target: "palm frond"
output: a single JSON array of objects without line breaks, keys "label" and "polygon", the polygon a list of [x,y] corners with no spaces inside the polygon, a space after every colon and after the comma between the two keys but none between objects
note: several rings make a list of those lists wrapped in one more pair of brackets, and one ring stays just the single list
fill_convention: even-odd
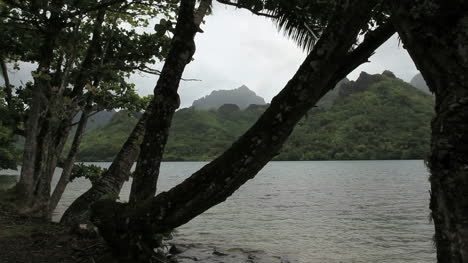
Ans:
[{"label": "palm frond", "polygon": [[[277,18],[275,20],[277,27],[287,36],[296,42],[299,46],[308,51],[312,48],[320,36],[327,23],[328,20],[334,7],[334,1],[325,0],[327,1],[320,0],[316,1],[312,0],[269,0],[277,5],[271,10],[268,11]],[[267,7],[272,5],[265,5]]]},{"label": "palm frond", "polygon": [[283,32],[288,37],[294,40],[299,46],[308,51],[312,48],[320,36],[333,10],[335,2],[334,0],[219,0],[217,1],[225,4],[229,3],[238,7],[247,9],[256,14],[262,14],[273,19],[279,30]]}]

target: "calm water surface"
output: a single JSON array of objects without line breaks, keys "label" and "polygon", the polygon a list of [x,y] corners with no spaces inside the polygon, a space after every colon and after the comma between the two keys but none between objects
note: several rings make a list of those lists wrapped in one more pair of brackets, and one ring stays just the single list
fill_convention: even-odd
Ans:
[{"label": "calm water surface", "polygon": [[[308,263],[363,262],[435,262],[435,251],[432,244],[433,227],[428,218],[429,187],[427,170],[422,161],[327,161],[323,162],[271,162],[261,171],[257,177],[247,183],[225,202],[211,209],[178,230],[176,239],[182,242],[195,243],[227,250],[232,249],[247,249],[263,251],[269,254],[285,257],[293,262]],[[181,181],[206,163],[199,162],[172,162],[162,164],[159,186],[159,191],[167,190]],[[69,204],[90,186],[85,180],[75,180],[67,189],[54,217],[58,219]],[[127,200],[129,192],[129,183],[125,183],[120,199]],[[97,163],[105,167],[110,163]]]}]

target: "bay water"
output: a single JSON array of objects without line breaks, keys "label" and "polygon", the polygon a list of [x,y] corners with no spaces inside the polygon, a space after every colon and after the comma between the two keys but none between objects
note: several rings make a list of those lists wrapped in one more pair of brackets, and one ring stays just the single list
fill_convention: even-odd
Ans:
[{"label": "bay water", "polygon": [[[407,161],[318,161],[296,162],[271,162],[253,179],[248,182],[223,203],[214,207],[185,225],[177,229],[175,239],[180,242],[215,248],[228,251],[237,249],[255,251],[284,258],[292,262],[307,263],[370,262],[406,262],[416,263],[435,262],[435,251],[432,241],[434,229],[429,219],[429,192],[428,172],[422,160],[411,160]],[[162,164],[158,192],[164,191],[181,182],[206,163],[200,162],[166,162]],[[54,219],[58,220],[70,203],[90,187],[90,183],[83,179],[77,179],[69,185],[54,215]],[[128,199],[130,182],[126,182],[119,197],[123,201]],[[107,168],[111,163],[93,163]],[[7,184],[4,180],[0,180],[0,186]],[[59,171],[53,181],[56,183]]]}]

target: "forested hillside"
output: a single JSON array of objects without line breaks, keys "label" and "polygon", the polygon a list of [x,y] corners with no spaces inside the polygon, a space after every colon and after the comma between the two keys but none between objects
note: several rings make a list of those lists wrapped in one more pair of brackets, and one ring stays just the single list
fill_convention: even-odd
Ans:
[{"label": "forested hillside", "polygon": [[[429,127],[433,109],[433,97],[394,77],[389,71],[382,74],[372,75],[364,73],[355,81],[346,82],[334,90],[334,96],[329,97],[327,103],[323,103],[309,112],[308,117],[301,121],[276,159],[281,160],[324,160],[381,159],[424,159],[428,149],[430,132]],[[227,104],[216,110],[180,109],[173,120],[169,142],[166,148],[165,159],[173,161],[188,161],[209,160],[217,156],[254,123],[267,106],[252,105],[244,110],[239,110],[236,106]],[[80,161],[110,161],[116,153],[136,122],[136,117],[119,111],[108,124],[86,134],[79,156]]]}]

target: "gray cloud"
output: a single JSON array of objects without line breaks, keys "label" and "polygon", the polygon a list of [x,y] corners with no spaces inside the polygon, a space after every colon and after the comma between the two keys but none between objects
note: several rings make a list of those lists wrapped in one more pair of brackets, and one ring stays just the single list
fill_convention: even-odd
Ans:
[{"label": "gray cloud", "polygon": [[[217,5],[214,9],[214,14],[207,18],[206,24],[202,27],[205,33],[196,35],[197,50],[193,62],[189,64],[183,78],[195,78],[203,81],[197,82],[182,82],[180,89],[181,101],[183,107],[191,105],[192,101],[208,94],[213,90],[222,89],[233,89],[245,84],[268,101],[283,87],[299,66],[305,55],[293,42],[287,39],[276,29],[271,20],[261,17],[256,17],[245,11]],[[145,94],[151,93],[155,83],[155,78],[140,78],[134,78],[140,91]]]},{"label": "gray cloud", "polygon": [[[8,69],[9,76],[11,84],[17,86],[21,86],[28,82],[33,80],[31,73],[31,72],[36,70],[38,68],[35,64],[23,62],[19,63],[20,70],[14,70],[13,68],[13,64],[11,64],[7,65]],[[1,82],[0,82],[3,86],[4,84],[3,76],[0,77]]]},{"label": "gray cloud", "polygon": [[[201,79],[201,82],[182,82],[180,87],[181,107],[191,106],[192,101],[208,94],[213,90],[224,89],[233,89],[245,84],[268,102],[280,91],[296,71],[307,55],[292,41],[279,32],[272,21],[266,18],[255,16],[246,11],[218,5],[215,6],[213,15],[208,17],[203,28],[205,33],[196,35],[197,50],[193,62],[188,65],[184,77]],[[355,79],[362,70],[371,73],[380,73],[387,69],[392,71],[399,77],[408,81],[418,72],[406,51],[398,44],[398,40],[395,36],[377,50],[368,63],[362,65],[349,75],[350,79]],[[142,94],[151,94],[156,82],[156,77],[133,78]]]}]

